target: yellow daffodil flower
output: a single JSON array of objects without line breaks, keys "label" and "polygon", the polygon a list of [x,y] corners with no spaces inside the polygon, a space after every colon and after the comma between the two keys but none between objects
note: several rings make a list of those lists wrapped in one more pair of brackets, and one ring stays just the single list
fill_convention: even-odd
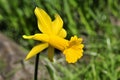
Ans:
[{"label": "yellow daffodil flower", "polygon": [[23,35],[23,38],[28,39],[32,39],[36,40],[41,41],[41,44],[39,44],[32,48],[32,49],[27,56],[26,59],[28,59],[32,57],[40,52],[46,48],[48,48],[48,56],[50,60],[53,60],[54,52],[54,48],[58,49],[58,50],[62,51],[66,58],[66,61],[69,63],[75,63],[78,59],[82,57],[83,52],[83,48],[84,46],[85,45],[81,44],[82,40],[81,38],[77,38],[77,36],[71,37],[70,41],[65,39],[63,38],[65,38],[67,33],[66,32],[63,28],[63,22],[61,18],[57,13],[55,16],[55,20],[52,21],[48,14],[43,10],[37,7],[35,9],[35,14],[37,17],[38,22],[38,26],[39,30],[43,33],[38,33],[34,35],[29,36]]}]

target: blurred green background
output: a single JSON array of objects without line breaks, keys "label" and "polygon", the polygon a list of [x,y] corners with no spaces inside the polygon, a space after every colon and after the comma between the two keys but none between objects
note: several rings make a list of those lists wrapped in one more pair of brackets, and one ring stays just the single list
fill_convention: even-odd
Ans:
[{"label": "blurred green background", "polygon": [[83,42],[85,46],[84,50],[84,54],[83,58],[76,63],[74,64],[67,64],[64,59],[66,57],[61,57],[59,53],[55,56],[60,58],[60,60],[56,59],[56,61],[51,63],[51,62],[46,59],[43,54],[43,58],[41,60],[46,61],[46,70],[48,70],[47,76],[48,75],[50,75],[50,79],[53,80],[120,80],[120,0],[11,0],[0,0],[0,31],[8,36],[27,50],[29,50],[34,46],[36,42],[32,40],[24,40],[22,37],[23,34],[29,35],[32,34],[39,32],[39,31],[37,27],[37,22],[36,17],[34,14],[34,9],[36,5],[41,8],[44,9],[54,20],[54,14],[57,13],[60,15],[64,22],[64,27],[67,31],[68,32],[67,39],[69,39],[72,35],[76,35],[83,38],[84,40]]}]

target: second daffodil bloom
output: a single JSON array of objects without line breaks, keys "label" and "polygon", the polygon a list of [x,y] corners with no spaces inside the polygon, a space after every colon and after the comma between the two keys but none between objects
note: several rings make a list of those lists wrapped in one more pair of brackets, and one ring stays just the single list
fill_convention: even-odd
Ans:
[{"label": "second daffodil bloom", "polygon": [[66,61],[69,63],[74,63],[79,59],[82,57],[83,53],[83,49],[84,45],[82,43],[81,45],[82,39],[83,38],[77,38],[77,36],[71,37],[70,41],[65,39],[63,38],[65,38],[67,34],[65,30],[64,28],[63,30],[63,22],[61,18],[57,13],[55,16],[55,20],[52,21],[48,14],[43,10],[37,7],[35,9],[35,14],[37,18],[38,22],[38,26],[39,30],[43,33],[38,33],[34,35],[29,36],[23,35],[23,38],[28,39],[32,39],[36,40],[41,41],[41,43],[32,48],[32,49],[28,54],[26,58],[27,59],[31,58],[32,57],[40,52],[45,49],[48,48],[48,56],[50,60],[53,60],[54,52],[54,48],[58,49],[58,50],[62,51],[66,58]]}]

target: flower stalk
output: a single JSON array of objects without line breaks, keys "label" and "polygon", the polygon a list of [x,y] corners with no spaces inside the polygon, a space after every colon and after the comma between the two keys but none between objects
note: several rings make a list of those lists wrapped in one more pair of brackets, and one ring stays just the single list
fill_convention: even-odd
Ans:
[{"label": "flower stalk", "polygon": [[36,55],[35,65],[35,69],[34,72],[35,70],[34,75],[34,80],[37,80],[38,74],[38,69],[39,59],[39,55],[40,53]]}]

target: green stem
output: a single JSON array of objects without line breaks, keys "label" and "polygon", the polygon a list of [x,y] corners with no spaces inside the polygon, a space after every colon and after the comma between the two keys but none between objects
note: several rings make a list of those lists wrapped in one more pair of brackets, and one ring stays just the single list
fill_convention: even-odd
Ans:
[{"label": "green stem", "polygon": [[39,54],[36,55],[35,65],[35,69],[34,76],[34,80],[37,80],[38,70],[39,57]]}]

